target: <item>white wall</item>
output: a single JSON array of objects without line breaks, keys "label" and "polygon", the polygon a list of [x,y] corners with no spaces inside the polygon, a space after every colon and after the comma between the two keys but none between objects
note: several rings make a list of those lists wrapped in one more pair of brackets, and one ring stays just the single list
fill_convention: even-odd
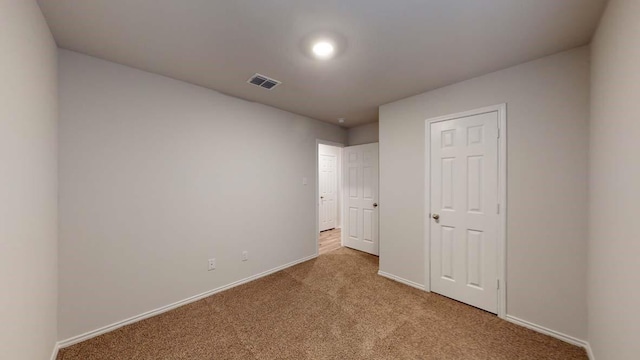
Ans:
[{"label": "white wall", "polygon": [[[186,298],[314,254],[317,246],[315,228],[316,138],[345,143],[346,131],[338,127],[258,104],[231,97],[203,88],[61,49],[59,53],[60,74],[60,339],[65,339]],[[217,270],[207,273],[207,258],[217,258]],[[242,250],[249,251],[249,261],[241,262]],[[308,185],[302,186],[302,177],[310,179]]]},{"label": "white wall", "polygon": [[347,141],[349,147],[350,146],[365,144],[378,142],[379,138],[379,122],[375,122],[350,128],[349,127],[347,135],[348,139]]},{"label": "white wall", "polygon": [[423,227],[424,210],[424,119],[507,102],[508,144],[508,217],[507,314],[517,317],[584,340],[587,334],[586,276],[587,264],[587,165],[589,98],[589,49],[584,47],[544,58],[432,91],[380,107],[380,270],[420,284],[425,284]]},{"label": "white wall", "polygon": [[0,133],[0,356],[4,359],[21,360],[46,359],[50,357],[56,340],[57,310],[57,174],[56,150],[57,99],[56,46],[38,6],[35,1],[0,0]]},{"label": "white wall", "polygon": [[640,355],[640,291],[638,285],[640,278],[640,229],[637,224],[640,213],[640,134],[640,0],[611,0],[593,42],[592,49],[593,62],[591,76],[590,186],[589,295],[589,340],[596,359],[600,360],[637,359]]}]

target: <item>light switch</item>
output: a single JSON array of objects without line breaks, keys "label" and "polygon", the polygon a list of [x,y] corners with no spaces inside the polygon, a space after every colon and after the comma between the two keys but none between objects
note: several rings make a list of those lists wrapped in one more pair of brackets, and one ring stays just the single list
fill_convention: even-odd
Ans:
[{"label": "light switch", "polygon": [[302,179],[302,183],[303,185],[307,185],[308,184],[308,180],[307,177],[303,177]]}]

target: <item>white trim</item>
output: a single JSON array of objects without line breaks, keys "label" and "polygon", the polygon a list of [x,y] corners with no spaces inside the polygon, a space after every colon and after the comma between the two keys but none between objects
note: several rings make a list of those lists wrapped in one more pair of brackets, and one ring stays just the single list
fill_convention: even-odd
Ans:
[{"label": "white trim", "polygon": [[507,175],[507,162],[508,158],[507,145],[507,104],[497,105],[498,113],[499,136],[498,163],[498,179],[499,185],[498,192],[499,200],[498,198],[500,212],[499,216],[498,237],[498,278],[500,282],[500,287],[498,290],[498,317],[505,318],[507,314],[507,251],[507,215],[508,211],[507,190],[508,186]]},{"label": "white trim", "polygon": [[126,319],[85,333],[65,340],[59,341],[57,345],[58,348],[64,348],[95,337],[117,329],[124,326],[158,315],[176,308],[202,299],[212,295],[269,275],[284,269],[312,259],[316,258],[317,254],[306,257],[266,271],[231,283],[205,292],[150,311]]},{"label": "white trim", "polygon": [[585,349],[587,353],[589,360],[595,360],[595,357],[592,350],[589,342],[587,341],[585,341]]},{"label": "white trim", "polygon": [[425,264],[425,290],[429,292],[431,288],[430,279],[430,229],[431,223],[430,214],[431,208],[430,203],[430,146],[431,142],[430,129],[432,123],[462,118],[492,112],[498,112],[499,141],[498,146],[498,202],[500,209],[499,217],[498,236],[497,277],[499,281],[497,312],[498,318],[506,319],[506,290],[507,286],[506,279],[506,265],[507,243],[506,235],[507,217],[507,118],[507,105],[504,103],[496,105],[458,113],[432,118],[425,120],[425,151],[424,206],[424,235],[423,233]]},{"label": "white trim", "polygon": [[[588,342],[562,333],[530,322],[516,317],[511,315],[506,315],[505,320],[517,325],[524,327],[529,329],[552,337],[570,344],[581,347],[586,349],[588,356],[590,352],[590,347]],[[593,359],[591,354],[589,359]]]},{"label": "white trim", "polygon": [[56,360],[57,358],[58,353],[60,348],[60,343],[58,342],[57,341],[54,345],[51,357],[50,356],[50,360]]},{"label": "white trim", "polygon": [[[315,224],[316,222],[315,231],[315,253],[317,257],[319,254],[319,236],[320,232],[319,227],[319,187],[319,146],[320,144],[332,146],[340,148],[340,162],[343,162],[343,149],[346,145],[328,140],[316,139],[315,154],[315,198],[316,200],[314,214],[315,212]],[[340,175],[338,178],[338,187],[340,187],[342,197],[343,176],[342,169],[337,169]],[[340,215],[340,229],[343,223],[344,214],[341,208]],[[341,235],[341,246],[343,246],[343,241]],[[342,164],[338,164],[337,167],[342,167]]]},{"label": "white trim", "polygon": [[378,271],[378,275],[398,282],[407,285],[421,290],[425,290],[425,286],[421,284],[408,280],[392,274],[386,272],[380,271]]}]

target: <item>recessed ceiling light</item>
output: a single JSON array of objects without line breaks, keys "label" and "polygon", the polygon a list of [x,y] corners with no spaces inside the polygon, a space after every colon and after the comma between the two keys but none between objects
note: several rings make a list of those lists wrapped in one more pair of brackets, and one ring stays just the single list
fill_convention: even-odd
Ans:
[{"label": "recessed ceiling light", "polygon": [[344,123],[345,122],[345,118],[339,118],[338,121],[340,123]]},{"label": "recessed ceiling light", "polygon": [[333,44],[327,41],[321,41],[317,42],[313,45],[312,50],[314,54],[317,58],[323,59],[327,59],[333,56],[335,49]]},{"label": "recessed ceiling light", "polygon": [[[347,49],[347,39],[341,34],[331,31],[321,31],[313,31],[300,39],[299,46],[299,50],[306,56],[316,61],[320,60],[324,61],[330,59],[336,59],[344,55]],[[317,66],[323,66],[318,63]]]}]

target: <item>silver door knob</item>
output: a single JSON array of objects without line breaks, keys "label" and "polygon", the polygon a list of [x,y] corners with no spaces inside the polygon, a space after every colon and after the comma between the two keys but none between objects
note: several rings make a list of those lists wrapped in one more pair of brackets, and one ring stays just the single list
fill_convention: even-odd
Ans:
[{"label": "silver door knob", "polygon": [[377,203],[373,203],[373,207],[376,208],[378,207],[378,204]]},{"label": "silver door knob", "polygon": [[438,220],[440,218],[439,214],[432,214],[432,217],[434,220]]}]

